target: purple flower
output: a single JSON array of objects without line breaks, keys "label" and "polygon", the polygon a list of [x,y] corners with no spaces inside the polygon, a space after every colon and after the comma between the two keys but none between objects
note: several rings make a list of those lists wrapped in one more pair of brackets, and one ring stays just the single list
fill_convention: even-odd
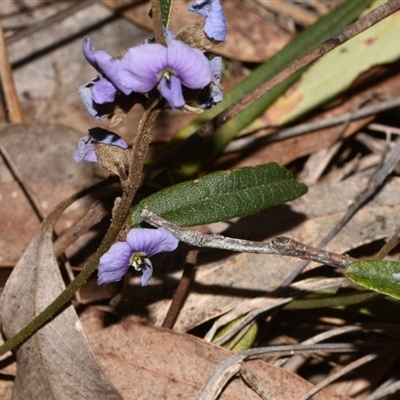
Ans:
[{"label": "purple flower", "polygon": [[169,103],[172,107],[177,108],[182,107],[185,103],[182,92],[182,84],[191,89],[201,89],[210,83],[212,78],[211,67],[208,59],[200,50],[192,48],[179,40],[169,39],[167,47],[157,44],[146,44],[129,49],[122,59],[120,77],[117,87],[124,93],[135,91],[143,93],[148,92],[159,84],[160,90],[162,95]]},{"label": "purple flower", "polygon": [[182,85],[192,89],[201,89],[209,84],[212,79],[212,70],[209,60],[200,50],[192,48],[179,40],[168,38],[168,48],[158,44],[145,44],[130,48],[120,60],[112,57],[103,51],[96,51],[93,47],[89,38],[85,38],[83,48],[86,59],[104,76],[95,83],[92,89],[93,100],[99,104],[112,100],[118,90],[127,96],[133,92],[146,93],[158,86],[162,95],[174,109],[184,106],[185,102],[182,92]]},{"label": "purple flower", "polygon": [[98,269],[98,285],[113,282],[120,281],[131,265],[137,270],[142,272],[142,286],[146,286],[152,274],[153,270],[151,261],[147,258],[161,252],[172,251],[178,247],[179,240],[164,228],[153,229],[135,228],[128,233],[126,242],[118,242],[111,246],[108,252],[101,257]]},{"label": "purple flower", "polygon": [[211,39],[221,42],[225,41],[227,30],[226,22],[220,2],[220,0],[198,0],[189,4],[188,10],[198,15],[202,16],[206,18],[204,29],[205,34]]},{"label": "purple flower", "polygon": [[80,139],[78,143],[77,147],[74,153],[74,160],[77,162],[85,161],[94,162],[98,162],[95,150],[94,143],[99,143],[116,146],[121,148],[126,149],[128,146],[124,140],[118,135],[112,132],[102,128],[98,127],[96,128],[89,129],[89,133]]}]

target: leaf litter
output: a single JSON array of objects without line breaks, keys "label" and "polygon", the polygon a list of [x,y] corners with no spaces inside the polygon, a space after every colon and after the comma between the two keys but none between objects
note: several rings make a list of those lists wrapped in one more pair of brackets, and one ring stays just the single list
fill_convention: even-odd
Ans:
[{"label": "leaf litter", "polygon": [[[180,268],[167,267],[181,263],[177,257],[159,259],[155,284],[147,291],[137,287],[137,276],[128,283],[122,309],[123,314],[135,315],[156,325],[151,327],[130,318],[116,318],[111,324],[103,323],[110,317],[90,308],[81,319],[97,361],[124,398],[152,398],[167,394],[169,399],[182,395],[193,399],[214,368],[231,353],[188,335],[165,331],[157,327],[162,321],[170,301],[171,293],[180,277]],[[22,134],[32,135],[40,129],[46,141],[51,134],[48,125],[49,120],[69,127],[57,127],[55,135],[63,145],[62,135],[74,143],[76,130],[83,133],[92,123],[82,109],[70,88],[82,83],[82,70],[90,80],[93,73],[80,57],[80,39],[44,49],[45,56],[34,57],[39,49],[31,47],[27,38],[10,45],[10,59],[17,65],[15,76],[26,120],[44,122],[39,128],[3,126],[4,139],[23,144]],[[174,329],[183,332],[196,328],[243,302],[273,291],[299,262],[288,258],[247,254],[229,255],[214,251],[202,251],[192,286]],[[281,206],[231,224],[225,233],[229,236],[266,240],[278,234],[285,234],[312,246],[329,230],[346,210],[348,203],[366,186],[366,180],[357,179],[322,185],[317,182],[308,195],[286,206]],[[34,314],[57,295],[62,289],[63,285],[50,243],[52,233],[50,229],[37,233],[46,236],[43,247],[38,235],[31,245],[37,270],[17,266],[13,277],[9,279],[2,302],[2,322],[8,326],[7,337],[32,319]],[[68,308],[25,344],[36,341],[29,355],[43,357],[46,371],[32,378],[34,383],[25,384],[35,369],[19,361],[14,396],[25,398],[37,386],[36,379],[46,377],[49,383],[59,367],[61,376],[65,376],[67,366],[78,367],[77,354],[86,373],[87,362],[92,364],[96,376],[113,392],[88,349],[72,308]],[[392,178],[378,195],[357,214],[327,248],[340,253],[371,245],[394,234],[397,224],[397,178]],[[60,175],[54,174],[54,184],[48,155],[43,156],[28,144],[12,157],[29,152],[38,156],[37,171],[27,165],[23,176],[34,185],[49,209],[80,187],[87,186],[93,175],[91,171],[86,171],[71,185],[66,172],[77,167],[72,161],[63,165],[56,161]],[[5,240],[1,255],[7,255],[5,265],[13,265],[39,222],[26,203],[17,204],[11,195],[17,187],[13,182],[11,190],[6,186],[12,179],[3,167],[3,194],[6,204],[16,204],[13,216],[14,225],[1,235],[2,241],[15,235],[15,239],[9,240],[10,245],[19,242],[9,254],[9,246]],[[319,149],[328,147],[339,139],[322,141],[321,131],[315,134],[259,147],[271,160],[284,164],[292,163],[295,171],[301,169],[301,164],[294,161]],[[261,361],[251,361],[257,363],[254,372],[276,399],[294,398],[311,387],[297,376]],[[355,108],[354,103],[365,90],[398,93],[399,75],[393,68],[389,67],[357,93],[344,98],[346,109],[331,103],[331,109],[339,114]],[[93,35],[110,39],[109,48],[132,46],[132,33],[147,36],[122,19],[113,22],[112,18],[98,29],[94,28]],[[328,174],[334,168],[341,169],[350,159],[344,153],[354,146],[359,149],[359,157],[363,158],[366,152],[354,138],[346,139],[363,128],[373,135],[380,136],[367,128],[372,120],[392,123],[396,116],[374,116],[352,127],[341,137],[346,140],[333,159],[334,166],[328,166]],[[340,323],[362,323],[360,311],[335,315],[339,319],[324,326],[321,320],[331,318],[329,308],[301,318],[311,332],[321,326],[327,330]],[[223,54],[233,59],[252,62],[264,60],[277,50],[268,46],[262,54],[254,41],[246,46],[250,53],[234,54],[235,46],[228,47]],[[76,20],[67,18],[54,32],[59,32],[62,25],[68,35],[74,25],[82,29],[77,21],[88,18],[104,20],[112,14],[98,6],[91,6]],[[290,338],[285,333],[284,325],[277,316],[268,329],[269,343],[279,340],[288,343],[300,340],[293,326]],[[229,398],[251,398],[255,395],[236,379],[223,394]],[[257,165],[263,157],[252,151],[246,158],[229,165]],[[336,384],[335,391],[358,398],[359,385],[348,391]],[[279,28],[267,34],[280,39],[267,41],[275,45],[289,35],[279,33]],[[60,155],[60,148],[48,149],[49,154],[68,160],[69,147],[65,146],[65,156]],[[235,29],[237,41],[245,40],[245,28],[239,26]],[[73,212],[59,229],[64,230],[78,217]],[[314,398],[346,398],[338,395],[322,392]],[[374,390],[368,383],[375,382],[372,378],[362,385],[365,394]],[[31,257],[25,254],[18,265],[32,265]],[[249,13],[262,33],[267,29],[253,14]],[[334,361],[338,369],[350,359],[341,358]],[[174,126],[174,116],[171,112],[164,124]],[[24,346],[17,351],[17,361],[25,357]],[[68,339],[71,346],[82,346],[71,352],[72,347],[63,347]],[[121,133],[129,131],[129,123],[119,128]],[[170,356],[170,348],[179,350],[175,358]],[[76,389],[80,380],[77,376],[71,385]],[[67,396],[69,392],[57,390],[57,396]],[[389,371],[396,359],[384,364]],[[283,311],[282,315],[295,316],[294,311]],[[308,359],[309,365],[318,360],[317,355]],[[51,38],[47,31],[35,33]],[[118,308],[106,306],[114,312],[122,312]],[[240,74],[246,71],[246,66],[240,65]],[[60,182],[61,186],[56,189],[50,187]],[[30,50],[32,58],[27,57],[26,49]],[[52,322],[61,324],[53,329]],[[237,16],[243,11],[231,11]],[[313,380],[312,374],[306,374],[308,379]],[[233,61],[230,68],[238,68]],[[60,68],[54,68],[54,59]],[[192,372],[187,366],[196,366]],[[315,116],[322,119],[323,112]],[[37,289],[31,289],[34,281]]]}]

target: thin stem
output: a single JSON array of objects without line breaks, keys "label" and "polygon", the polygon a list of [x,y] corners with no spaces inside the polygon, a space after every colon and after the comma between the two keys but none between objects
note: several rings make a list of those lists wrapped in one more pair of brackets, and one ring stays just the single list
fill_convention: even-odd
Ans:
[{"label": "thin stem", "polygon": [[113,219],[109,228],[99,247],[83,270],[58,297],[29,324],[0,347],[0,356],[19,345],[36,332],[50,320],[56,313],[60,311],[92,274],[96,270],[101,256],[108,251],[111,246],[115,241],[125,222],[129,212],[131,204],[140,183],[140,179],[147,153],[151,140],[151,133],[156,118],[160,110],[156,107],[158,103],[155,99],[150,105],[144,114],[139,125],[137,134],[133,144],[129,178],[122,183],[123,192]]},{"label": "thin stem", "polygon": [[218,234],[203,234],[199,231],[183,229],[172,223],[156,215],[147,209],[143,209],[141,213],[143,220],[152,225],[158,227],[163,227],[168,230],[181,241],[194,246],[215,248],[240,252],[281,255],[289,256],[318,262],[335,267],[345,268],[352,262],[357,260],[347,255],[342,255],[309,246],[286,237],[277,237],[268,243],[225,237]]}]

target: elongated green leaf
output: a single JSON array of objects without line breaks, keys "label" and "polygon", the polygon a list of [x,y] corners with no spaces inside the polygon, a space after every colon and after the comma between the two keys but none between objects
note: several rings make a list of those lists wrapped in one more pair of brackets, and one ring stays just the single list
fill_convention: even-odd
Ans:
[{"label": "elongated green leaf", "polygon": [[392,261],[372,260],[363,260],[350,264],[346,270],[346,276],[352,281],[359,285],[374,291],[391,296],[397,299],[400,299],[400,263]]},{"label": "elongated green leaf", "polygon": [[[399,46],[393,46],[392,39],[400,29],[400,14],[396,13],[389,18],[383,20],[332,51],[314,63],[302,76],[295,89],[285,94],[268,110],[268,114],[263,119],[274,125],[281,125],[294,120],[307,112],[333,98],[339,93],[348,88],[357,77],[374,66],[393,62],[400,58],[400,50]],[[382,5],[383,0],[378,0],[373,3],[372,9]]]},{"label": "elongated green leaf", "polygon": [[[357,18],[357,16],[372,2],[368,0],[361,1],[355,0],[349,0],[339,6],[295,37],[292,41],[273,57],[253,71],[247,78],[224,95],[224,101],[216,107],[202,114],[186,127],[179,132],[173,142],[174,143],[181,141],[192,134],[203,125],[255,88],[278,73],[290,64],[341,30]],[[248,107],[239,115],[214,133],[212,137],[200,148],[196,154],[187,159],[175,174],[176,178],[182,180],[189,179],[202,165],[215,157],[229,142],[235,138],[237,134],[251,123],[263,112],[294,82],[299,78],[300,72],[292,76]]]},{"label": "elongated green leaf", "polygon": [[173,2],[173,0],[159,0],[160,5],[161,17],[162,23],[164,27],[168,27],[171,13]]},{"label": "elongated green leaf", "polygon": [[267,207],[283,203],[299,197],[307,192],[307,186],[294,180],[292,174],[286,169],[275,163],[271,163],[254,167],[246,167],[225,171],[219,171],[193,181],[184,182],[162,190],[150,196],[138,204],[131,213],[131,221],[134,226],[141,222],[140,212],[146,207],[153,212],[171,222],[181,226],[193,226],[227,220],[236,217],[250,215]]}]

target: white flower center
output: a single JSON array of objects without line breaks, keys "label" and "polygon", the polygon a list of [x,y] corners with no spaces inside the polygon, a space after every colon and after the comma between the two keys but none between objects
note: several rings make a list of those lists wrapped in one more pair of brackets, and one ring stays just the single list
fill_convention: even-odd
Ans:
[{"label": "white flower center", "polygon": [[136,252],[138,253],[133,253],[130,259],[130,265],[137,271],[141,271],[142,269],[141,265],[145,263],[144,258],[148,255],[144,252]]}]

